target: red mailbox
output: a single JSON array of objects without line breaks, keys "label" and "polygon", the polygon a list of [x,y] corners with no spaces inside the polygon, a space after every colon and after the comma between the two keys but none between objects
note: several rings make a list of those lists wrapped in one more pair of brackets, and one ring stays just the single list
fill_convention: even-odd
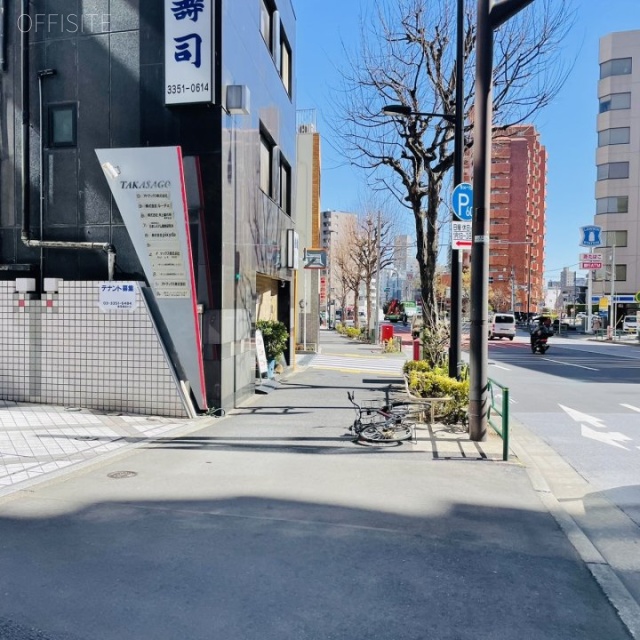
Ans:
[{"label": "red mailbox", "polygon": [[381,328],[381,340],[383,341],[387,341],[394,338],[394,327],[391,325],[382,325]]},{"label": "red mailbox", "polygon": [[420,339],[416,338],[413,342],[413,360],[421,360],[421,343]]}]

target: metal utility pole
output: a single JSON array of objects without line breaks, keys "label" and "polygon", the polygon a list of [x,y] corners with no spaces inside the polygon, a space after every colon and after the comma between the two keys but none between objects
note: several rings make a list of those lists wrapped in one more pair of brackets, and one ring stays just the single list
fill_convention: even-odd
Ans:
[{"label": "metal utility pole", "polygon": [[[465,7],[464,0],[457,0],[457,35],[456,58],[456,96],[454,142],[454,187],[463,182],[464,162],[464,11]],[[458,378],[460,374],[461,328],[462,319],[461,314],[462,272],[462,251],[452,248],[450,263],[451,277],[450,302],[450,336],[449,359],[449,377]]]},{"label": "metal utility pole", "polygon": [[612,331],[611,335],[614,342],[616,338],[616,326],[617,322],[616,315],[615,292],[615,284],[616,280],[615,267],[615,253],[616,245],[614,240],[612,247],[612,252],[611,283],[611,315]]},{"label": "metal utility pole", "polygon": [[527,325],[530,325],[530,315],[531,293],[531,278],[532,264],[533,260],[531,256],[531,247],[528,247],[528,258],[527,263],[528,267],[527,282]]},{"label": "metal utility pole", "polygon": [[[379,318],[380,296],[380,273],[381,251],[381,214],[378,210],[377,221],[377,235],[376,239],[377,245],[376,268],[376,286],[374,328],[374,344],[379,344]],[[367,293],[368,300],[370,300],[370,290]]]},{"label": "metal utility pole", "polygon": [[472,229],[471,280],[470,376],[469,433],[471,441],[485,441],[487,436],[488,385],[488,283],[491,144],[493,106],[492,102],[493,44],[493,32],[534,0],[504,0],[496,4],[491,0],[478,0],[477,17],[474,138],[474,215]]},{"label": "metal utility pole", "polygon": [[511,309],[512,313],[515,313],[515,277],[514,268],[512,265],[511,270],[510,280],[511,288]]}]

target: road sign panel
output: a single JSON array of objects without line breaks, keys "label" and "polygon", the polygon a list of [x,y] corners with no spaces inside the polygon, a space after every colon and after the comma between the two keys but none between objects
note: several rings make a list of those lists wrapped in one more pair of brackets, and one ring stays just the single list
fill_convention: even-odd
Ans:
[{"label": "road sign panel", "polygon": [[452,196],[452,205],[455,216],[462,221],[471,221],[473,216],[473,189],[471,184],[467,183],[462,183],[455,186]]},{"label": "road sign panel", "polygon": [[580,246],[591,246],[596,247],[602,245],[603,243],[600,235],[603,229],[599,226],[593,225],[588,225],[580,228],[581,235],[581,239]]},{"label": "road sign panel", "polygon": [[451,228],[451,233],[452,249],[471,249],[472,243],[472,222],[461,222],[453,221]]},{"label": "road sign panel", "polygon": [[304,258],[306,262],[304,266],[305,269],[327,269],[327,251],[324,249],[306,249]]}]

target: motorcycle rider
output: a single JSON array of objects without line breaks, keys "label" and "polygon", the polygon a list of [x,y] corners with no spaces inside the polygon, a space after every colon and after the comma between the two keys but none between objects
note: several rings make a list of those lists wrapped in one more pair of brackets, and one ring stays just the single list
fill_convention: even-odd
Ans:
[{"label": "motorcycle rider", "polygon": [[548,317],[541,317],[539,320],[539,324],[531,330],[530,342],[532,347],[534,347],[536,342],[540,337],[553,335],[552,323],[551,318],[547,316]]}]

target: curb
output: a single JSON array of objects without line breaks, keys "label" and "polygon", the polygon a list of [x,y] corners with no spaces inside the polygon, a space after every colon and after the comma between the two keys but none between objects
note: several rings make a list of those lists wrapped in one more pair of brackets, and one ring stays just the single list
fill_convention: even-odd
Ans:
[{"label": "curb", "polygon": [[[553,494],[541,468],[537,463],[534,456],[529,455],[525,447],[512,438],[510,447],[524,466],[531,483],[544,506],[554,518],[577,552],[628,630],[633,640],[640,640],[640,605],[634,598],[609,564],[581,528]],[[522,424],[512,418],[512,426],[528,439],[538,438]]]}]

